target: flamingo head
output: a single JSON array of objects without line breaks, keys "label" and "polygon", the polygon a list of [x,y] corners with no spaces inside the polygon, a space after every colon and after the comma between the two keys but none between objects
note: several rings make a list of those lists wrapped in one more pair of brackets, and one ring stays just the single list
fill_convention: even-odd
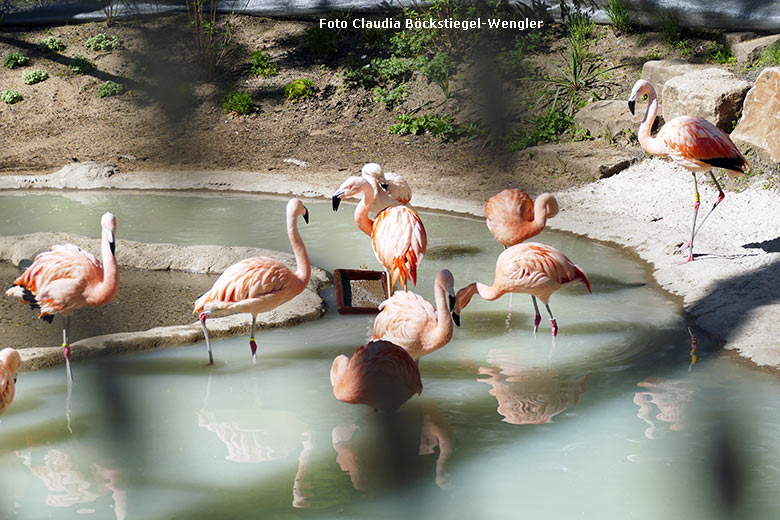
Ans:
[{"label": "flamingo head", "polygon": [[351,176],[346,179],[332,196],[333,210],[337,212],[341,199],[345,198],[353,197],[366,190],[372,190],[372,186],[367,180],[357,176]]},{"label": "flamingo head", "polygon": [[291,198],[287,205],[287,213],[295,218],[302,216],[304,220],[307,225],[309,222],[309,215],[308,210],[300,199],[296,198]]},{"label": "flamingo head", "polygon": [[21,365],[22,361],[21,357],[19,353],[16,349],[10,348],[4,348],[0,353],[0,364],[4,364],[13,375],[14,382],[16,382],[16,375]]},{"label": "flamingo head", "polygon": [[385,181],[383,171],[380,165],[372,162],[373,163],[368,163],[363,166],[361,171],[361,175],[365,177],[370,177],[380,182]]},{"label": "flamingo head", "polygon": [[635,113],[635,105],[636,101],[646,95],[649,96],[651,92],[655,93],[653,86],[649,81],[640,79],[634,85],[630,96],[628,102],[629,109],[632,115]]},{"label": "flamingo head", "polygon": [[443,269],[438,274],[436,280],[436,285],[444,288],[448,297],[448,305],[450,312],[455,308],[456,299],[454,289],[454,278],[451,272],[447,269]]},{"label": "flamingo head", "polygon": [[453,305],[452,306],[451,314],[454,322],[457,326],[460,326],[460,313],[469,303],[474,294],[478,293],[476,281],[475,282],[459,290],[455,296]]},{"label": "flamingo head", "polygon": [[102,228],[107,235],[108,240],[112,255],[116,254],[115,253],[115,241],[116,221],[116,217],[112,213],[108,212],[102,216],[101,220],[101,224]]}]

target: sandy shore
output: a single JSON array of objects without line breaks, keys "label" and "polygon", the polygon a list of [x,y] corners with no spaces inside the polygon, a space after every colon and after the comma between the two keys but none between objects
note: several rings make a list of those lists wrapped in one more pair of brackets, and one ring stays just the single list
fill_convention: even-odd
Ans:
[{"label": "sandy shore", "polygon": [[[780,260],[780,202],[776,193],[756,183],[741,192],[730,192],[696,238],[696,261],[679,266],[682,256],[674,254],[675,248],[689,236],[693,201],[693,184],[690,173],[662,159],[647,159],[617,175],[585,186],[557,193],[561,209],[560,215],[548,222],[549,228],[569,231],[630,248],[651,264],[655,278],[664,289],[681,298],[690,322],[698,331],[722,340],[725,346],[759,366],[780,368]],[[311,197],[329,197],[349,172],[310,167],[294,175],[265,172],[196,171],[190,172],[120,172],[113,168],[93,163],[72,164],[51,175],[0,177],[0,188],[104,189],[108,188],[209,190],[270,193]],[[413,206],[482,216],[485,199],[493,194],[493,188],[482,188],[479,184],[454,182],[449,179],[431,191],[429,178],[419,183],[427,188],[414,189]],[[717,196],[715,188],[700,175],[701,216],[709,209]],[[424,172],[400,172],[416,187],[415,179],[426,176]]]}]

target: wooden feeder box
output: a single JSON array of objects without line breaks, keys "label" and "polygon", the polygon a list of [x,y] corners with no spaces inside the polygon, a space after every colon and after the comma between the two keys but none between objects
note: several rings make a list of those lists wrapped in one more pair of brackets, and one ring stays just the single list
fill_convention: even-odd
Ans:
[{"label": "wooden feeder box", "polygon": [[380,303],[386,299],[388,283],[386,273],[382,271],[359,270],[349,269],[335,269],[334,275],[337,297],[337,309],[340,314],[375,314],[379,312],[378,307]]}]

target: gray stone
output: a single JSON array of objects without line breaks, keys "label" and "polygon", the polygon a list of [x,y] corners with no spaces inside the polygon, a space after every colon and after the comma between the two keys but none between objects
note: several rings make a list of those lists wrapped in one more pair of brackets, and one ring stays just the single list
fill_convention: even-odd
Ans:
[{"label": "gray stone", "polygon": [[535,161],[556,174],[568,173],[587,180],[599,179],[611,176],[627,168],[637,160],[638,156],[631,151],[610,147],[595,146],[590,140],[579,142],[548,144],[532,147],[527,150]]},{"label": "gray stone", "polygon": [[733,49],[735,45],[744,41],[754,39],[758,37],[757,33],[751,32],[733,32],[731,33],[725,33],[723,36],[723,42],[725,46],[733,52]]},{"label": "gray stone", "polygon": [[667,121],[679,116],[685,115],[704,118],[728,132],[733,127],[733,123],[741,113],[743,100],[751,85],[746,81],[739,79],[729,72],[718,68],[711,68],[691,72],[671,79],[665,84],[663,92],[664,101],[663,108],[663,117]]},{"label": "gray stone", "polygon": [[763,51],[779,41],[780,43],[780,34],[777,34],[749,40],[737,43],[732,47],[732,51],[738,63],[742,65],[748,64],[760,57]]},{"label": "gray stone", "polygon": [[654,85],[657,94],[659,103],[662,103],[663,90],[666,82],[675,77],[699,70],[705,69],[708,66],[704,64],[694,64],[678,59],[671,59],[667,60],[652,60],[644,63],[642,70],[641,77]]},{"label": "gray stone", "polygon": [[[635,115],[630,114],[626,100],[605,100],[592,103],[582,108],[575,116],[575,123],[588,130],[593,137],[600,137],[607,134],[610,139],[615,139],[631,133],[636,134],[644,116],[644,111],[637,111]],[[656,131],[663,123],[663,118],[657,117],[652,131]]]},{"label": "gray stone", "polygon": [[776,163],[780,163],[780,67],[764,69],[757,79],[755,84],[748,93],[745,99],[742,116],[737,126],[731,136],[734,142],[742,149],[749,147],[764,159]]}]

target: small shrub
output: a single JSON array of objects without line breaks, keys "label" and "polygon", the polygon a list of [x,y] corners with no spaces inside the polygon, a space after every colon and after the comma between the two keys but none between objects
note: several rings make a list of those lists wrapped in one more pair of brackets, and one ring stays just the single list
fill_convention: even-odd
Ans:
[{"label": "small shrub", "polygon": [[16,92],[12,90],[5,90],[0,92],[0,100],[7,104],[13,104],[18,102],[23,99],[21,95]]},{"label": "small shrub", "polygon": [[395,117],[399,122],[391,126],[388,131],[390,134],[405,135],[409,134],[414,135],[428,134],[444,141],[455,141],[463,137],[473,137],[485,134],[484,130],[476,123],[472,122],[468,122],[464,124],[459,124],[451,117],[446,115],[442,116],[431,114],[427,114],[416,117],[408,114]]},{"label": "small shrub", "polygon": [[38,69],[26,71],[22,73],[22,80],[25,84],[32,85],[41,82],[45,80],[49,77],[47,72]]},{"label": "small shrub", "polygon": [[614,29],[618,32],[624,34],[630,32],[631,27],[631,23],[627,8],[622,0],[609,0],[605,10]]},{"label": "small shrub", "polygon": [[418,62],[419,70],[425,75],[429,82],[432,82],[439,86],[446,98],[449,98],[449,79],[455,71],[456,67],[455,61],[447,54],[440,52],[429,59],[427,58],[420,59]]},{"label": "small shrub", "polygon": [[317,26],[313,26],[306,30],[304,34],[304,43],[306,48],[310,51],[316,54],[330,54],[335,53],[337,46],[337,34],[332,30],[325,28],[321,28]]},{"label": "small shrub", "polygon": [[64,50],[65,46],[59,38],[54,36],[50,36],[39,42],[38,47],[41,51],[50,52],[58,52]]},{"label": "small shrub", "polygon": [[19,53],[10,53],[4,60],[4,65],[10,69],[15,69],[13,68],[24,66],[30,63],[30,58]]},{"label": "small shrub", "polygon": [[222,103],[225,113],[229,113],[233,112],[237,114],[244,115],[251,113],[254,109],[254,103],[251,96],[245,92],[233,91],[226,94],[223,99]]},{"label": "small shrub", "polygon": [[376,103],[384,103],[388,109],[392,109],[397,104],[401,102],[406,98],[407,94],[404,83],[396,87],[389,89],[377,86],[373,89],[374,101]]},{"label": "small shrub", "polygon": [[275,76],[279,73],[279,64],[271,62],[271,56],[266,52],[259,50],[252,53],[252,61],[251,74],[255,76],[260,76],[264,78]]},{"label": "small shrub", "polygon": [[121,94],[123,92],[124,88],[123,84],[117,83],[109,80],[100,85],[98,92],[99,97],[102,98],[108,97]]},{"label": "small shrub", "polygon": [[662,33],[664,41],[670,46],[674,46],[680,39],[681,31],[676,15],[670,10],[664,10],[661,15],[662,21]]},{"label": "small shrub", "polygon": [[87,39],[84,45],[88,48],[97,51],[111,51],[117,49],[121,44],[120,38],[117,36],[110,36],[105,33],[100,33]]},{"label": "small shrub", "polygon": [[90,60],[84,56],[80,55],[76,55],[73,59],[73,61],[68,67],[72,72],[79,74],[84,74],[95,68],[94,65]]},{"label": "small shrub", "polygon": [[295,102],[307,98],[314,94],[315,83],[309,79],[298,79],[286,84],[284,88],[284,93],[288,100]]}]

